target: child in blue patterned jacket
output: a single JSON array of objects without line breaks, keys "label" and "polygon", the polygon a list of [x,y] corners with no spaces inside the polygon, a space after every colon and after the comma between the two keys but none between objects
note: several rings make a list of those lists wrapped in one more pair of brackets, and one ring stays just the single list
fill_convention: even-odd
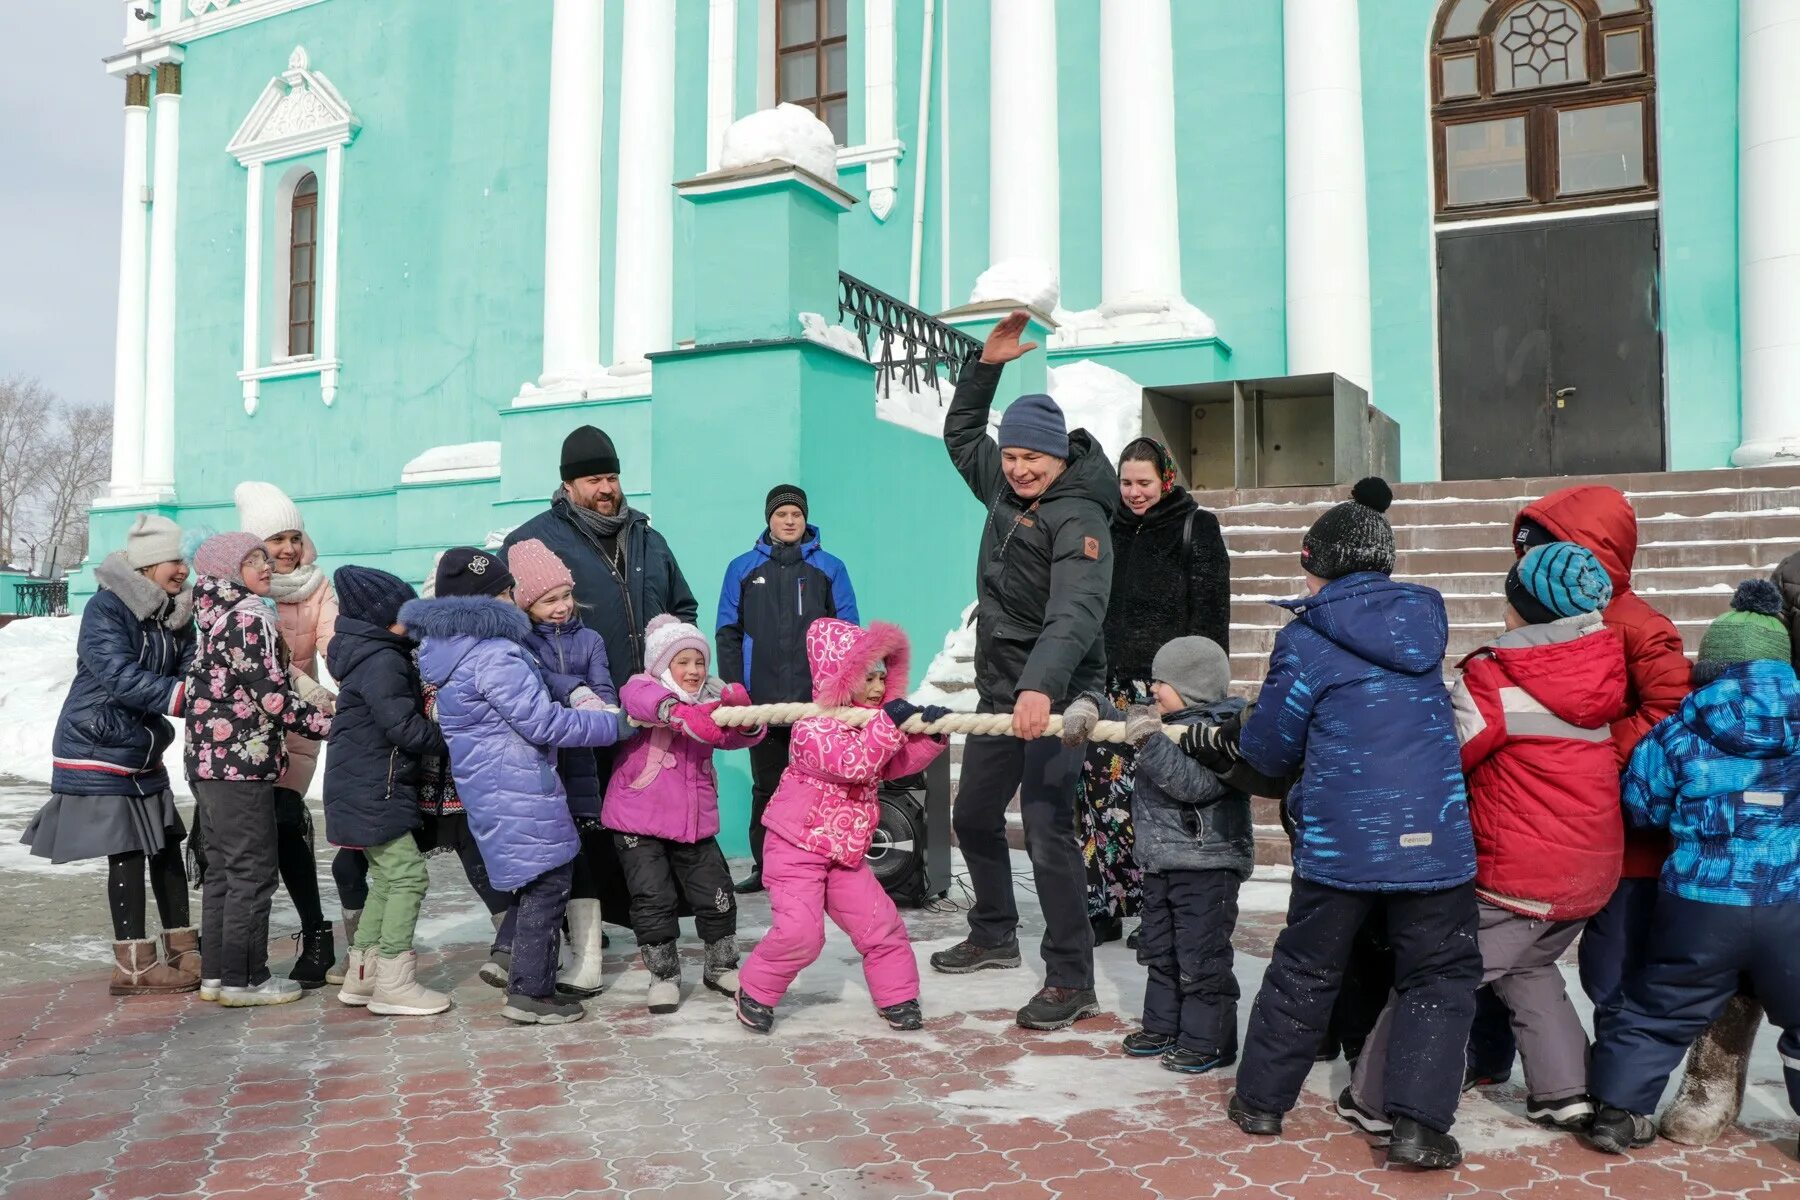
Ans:
[{"label": "child in blue patterned jacket", "polygon": [[1800,696],[1779,591],[1766,580],[1749,580],[1738,587],[1730,610],[1708,628],[1692,671],[1697,690],[1638,744],[1624,779],[1622,799],[1628,820],[1641,827],[1667,827],[1676,845],[1664,866],[1647,963],[1629,983],[1620,1012],[1599,1030],[1590,1071],[1590,1091],[1602,1107],[1587,1137],[1596,1148],[1616,1153],[1654,1141],[1653,1113],[1670,1075],[1697,1036],[1723,1011],[1744,978],[1782,1033],[1779,1042],[1790,1105],[1800,1114]]}]

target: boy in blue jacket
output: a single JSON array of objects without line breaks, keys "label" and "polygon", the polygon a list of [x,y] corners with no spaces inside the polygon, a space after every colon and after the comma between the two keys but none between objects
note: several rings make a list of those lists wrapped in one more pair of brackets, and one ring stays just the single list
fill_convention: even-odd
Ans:
[{"label": "boy in blue jacket", "polygon": [[1595,1148],[1614,1153],[1651,1144],[1657,1131],[1651,1116],[1673,1071],[1695,1038],[1726,1008],[1744,980],[1782,1033],[1778,1043],[1790,1105],[1800,1114],[1800,698],[1779,591],[1765,580],[1751,580],[1739,585],[1730,610],[1708,627],[1691,674],[1697,689],[1638,744],[1624,778],[1622,799],[1628,821],[1640,828],[1668,828],[1676,846],[1663,867],[1645,965],[1627,983],[1621,1010],[1599,1030],[1590,1068],[1590,1091],[1601,1106],[1587,1137]]},{"label": "boy in blue jacket", "polygon": [[[1242,726],[1236,750],[1255,771],[1277,778],[1300,772],[1287,801],[1296,828],[1291,905],[1249,1021],[1230,1117],[1246,1133],[1277,1136],[1322,1043],[1356,932],[1373,911],[1383,909],[1395,960],[1393,1040],[1412,1051],[1389,1059],[1385,1093],[1393,1126],[1388,1163],[1442,1169],[1461,1162],[1460,1148],[1447,1132],[1454,1119],[1481,964],[1476,937],[1475,856],[1452,705],[1441,674],[1449,627],[1441,595],[1429,588],[1392,581],[1396,542],[1383,514],[1392,496],[1383,480],[1366,479],[1308,529],[1301,554],[1310,596],[1281,603],[1296,615],[1278,634],[1258,703]],[[1197,726],[1192,741],[1209,741]]]}]

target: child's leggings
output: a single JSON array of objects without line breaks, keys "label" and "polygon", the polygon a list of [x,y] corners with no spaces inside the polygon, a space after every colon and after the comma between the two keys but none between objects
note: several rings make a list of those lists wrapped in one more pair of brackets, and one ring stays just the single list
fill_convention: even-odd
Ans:
[{"label": "child's leggings", "polygon": [[355,948],[366,951],[378,948],[382,957],[397,957],[411,949],[419,911],[429,883],[426,861],[411,834],[407,833],[383,845],[366,849],[364,853],[368,861],[367,896],[354,944]]},{"label": "child's leggings", "polygon": [[827,914],[849,937],[863,959],[865,977],[875,1006],[883,1008],[919,997],[918,969],[905,927],[895,905],[865,860],[849,868],[794,845],[772,832],[765,839],[763,875],[773,914],[773,926],[740,969],[740,987],[759,1003],[775,1006],[799,973],[818,958],[824,946],[824,918]]}]

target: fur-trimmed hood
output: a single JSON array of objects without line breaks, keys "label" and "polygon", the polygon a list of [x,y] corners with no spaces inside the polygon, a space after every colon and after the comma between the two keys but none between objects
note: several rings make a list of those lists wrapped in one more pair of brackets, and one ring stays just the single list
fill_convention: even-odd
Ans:
[{"label": "fur-trimmed hood", "polygon": [[528,615],[509,602],[486,597],[439,597],[408,601],[400,610],[400,622],[415,639],[464,637],[482,640],[497,638],[524,643],[531,634],[532,627]]},{"label": "fur-trimmed hood", "polygon": [[194,596],[191,582],[173,596],[131,567],[124,551],[117,551],[107,556],[95,569],[95,578],[98,586],[118,597],[139,621],[158,619],[169,630],[180,630],[193,621]]},{"label": "fur-trimmed hood", "polygon": [[814,703],[822,707],[843,707],[852,704],[851,698],[872,665],[885,661],[887,672],[883,702],[905,697],[909,683],[910,647],[903,629],[885,622],[872,622],[868,630],[835,618],[821,618],[813,622],[807,633],[807,655],[812,670]]}]

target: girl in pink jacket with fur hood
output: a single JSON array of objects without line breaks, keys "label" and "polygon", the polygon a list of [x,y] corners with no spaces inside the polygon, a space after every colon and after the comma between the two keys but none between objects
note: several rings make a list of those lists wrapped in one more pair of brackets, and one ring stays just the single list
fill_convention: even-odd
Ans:
[{"label": "girl in pink jacket with fur hood", "polygon": [[822,953],[826,914],[846,932],[862,957],[870,994],[881,1016],[896,1030],[920,1029],[919,978],[907,931],[894,904],[864,858],[878,823],[879,783],[920,772],[944,749],[944,738],[902,732],[900,728],[915,713],[931,723],[948,710],[917,707],[905,700],[910,656],[906,636],[898,627],[876,622],[867,630],[834,618],[821,618],[811,624],[806,637],[816,704],[826,708],[857,707],[882,709],[860,729],[833,717],[809,717],[794,725],[790,762],[765,813],[764,879],[773,912],[773,927],[741,969],[737,1002],[738,1019],[750,1030],[767,1033],[773,1026],[773,1010],[797,975]]}]

